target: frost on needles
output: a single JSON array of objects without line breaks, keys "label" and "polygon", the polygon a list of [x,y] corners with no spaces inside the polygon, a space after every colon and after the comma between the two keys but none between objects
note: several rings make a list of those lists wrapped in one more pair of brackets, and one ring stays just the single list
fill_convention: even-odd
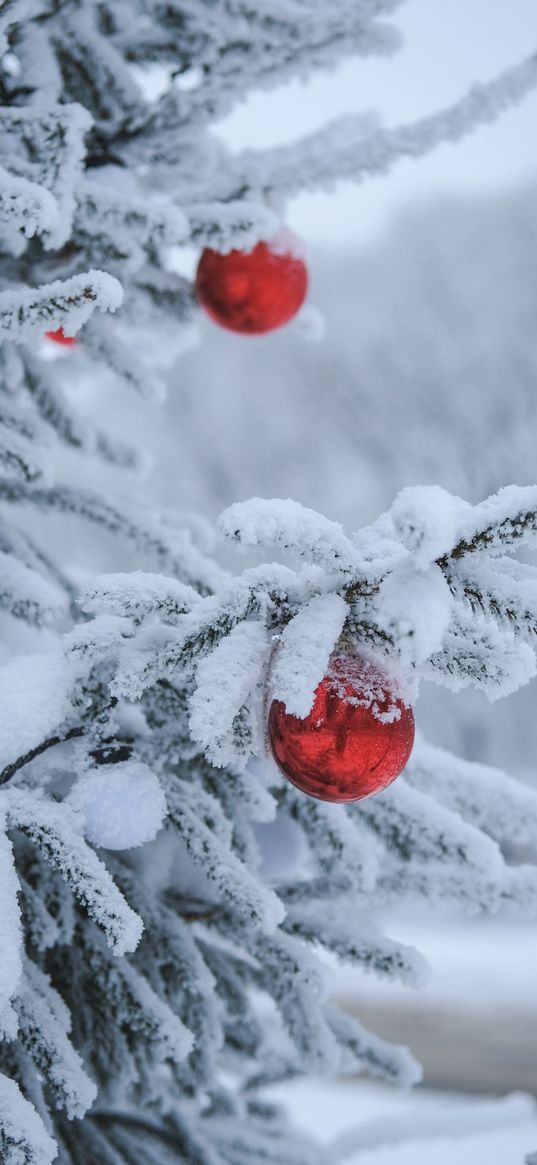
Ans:
[{"label": "frost on needles", "polygon": [[[214,532],[195,517],[145,507],[129,498],[129,471],[145,468],[145,453],[87,419],[67,386],[64,361],[43,360],[43,333],[60,328],[80,341],[69,353],[71,379],[106,377],[112,388],[156,401],[165,394],[164,372],[187,342],[196,309],[190,283],[174,271],[175,246],[248,247],[273,235],[284,195],[349,177],[359,180],[460,137],[521,99],[537,82],[535,55],[471,90],[451,106],[413,124],[384,128],[370,113],[341,120],[286,148],[229,156],[209,130],[248,90],[328,67],[345,56],[395,52],[399,38],[389,22],[394,0],[363,0],[184,3],[6,0],[0,11],[0,250],[0,612],[9,635],[0,667],[0,917],[0,1157],[4,1165],[165,1165],[179,1159],[194,1165],[319,1165],[409,1134],[405,1122],[369,1126],[325,1150],[298,1133],[262,1088],[301,1075],[364,1072],[405,1087],[420,1077],[409,1052],[390,1045],[332,1006],[325,953],[417,986],[427,973],[420,955],[381,933],[378,908],[406,899],[448,902],[468,911],[537,908],[537,870],[505,861],[501,845],[536,843],[537,794],[502,772],[456,758],[419,738],[403,777],[380,797],[340,807],[305,797],[284,781],[265,755],[266,700],[279,697],[296,716],[305,716],[337,642],[379,660],[413,703],[422,678],[456,690],[472,684],[495,700],[528,682],[536,672],[537,570],[516,557],[537,538],[537,489],[510,487],[475,508],[435,488],[407,489],[372,527],[353,533],[290,500],[255,500],[228,508],[219,521],[219,536],[267,561],[232,575],[219,565]],[[291,821],[303,859],[285,873],[262,877],[259,823]],[[72,568],[73,529],[124,552],[124,570],[90,577]],[[118,488],[98,487],[103,468]]]},{"label": "frost on needles", "polygon": [[[419,740],[404,776],[384,795],[343,808],[324,805],[297,792],[262,758],[265,692],[269,689],[306,709],[338,638],[387,661],[414,700],[421,675],[450,687],[473,684],[495,698],[530,680],[536,670],[533,640],[537,618],[537,572],[533,597],[526,565],[519,585],[514,554],[537,537],[537,489],[510,487],[476,508],[426,487],[403,491],[388,514],[354,536],[294,502],[257,500],[234,506],[221,517],[220,530],[240,545],[292,551],[299,565],[248,568],[207,595],[170,577],[143,572],[98,576],[78,598],[79,608],[93,616],[63,637],[63,662],[51,700],[45,668],[29,668],[1,737],[5,847],[3,988],[6,1160],[18,1160],[13,1121],[20,1112],[19,1138],[30,1135],[23,1105],[32,1102],[44,1125],[37,1161],[45,1160],[51,1127],[67,1162],[83,1147],[106,1161],[129,1161],[141,1142],[150,1161],[166,1160],[166,1148],[202,1161],[312,1160],[312,1145],[300,1145],[279,1114],[258,1095],[259,1086],[301,1073],[366,1072],[401,1085],[418,1079],[418,1069],[406,1051],[388,1046],[329,1003],[330,977],[316,949],[417,986],[425,970],[417,953],[382,935],[375,918],[379,907],[408,898],[450,902],[470,912],[508,907],[536,913],[537,870],[506,863],[501,842],[536,843],[537,794],[499,771],[460,760]],[[166,828],[146,851],[95,850],[85,840],[76,791],[133,764],[156,774],[167,803]],[[260,879],[256,823],[290,817],[301,834],[307,859],[292,877]],[[31,692],[19,736],[12,723]],[[23,658],[1,669],[15,683]],[[64,1118],[81,1115],[93,1104],[81,1126]],[[123,828],[129,838],[128,793]],[[17,757],[17,740],[25,740],[26,753]]]}]

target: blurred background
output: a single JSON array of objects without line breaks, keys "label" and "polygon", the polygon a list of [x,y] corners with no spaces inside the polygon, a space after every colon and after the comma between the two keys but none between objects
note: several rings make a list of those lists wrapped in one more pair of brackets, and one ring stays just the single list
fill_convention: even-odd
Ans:
[{"label": "blurred background", "polygon": [[[162,413],[137,400],[111,400],[108,383],[88,388],[88,408],[114,410],[125,436],[141,435],[157,463],[139,493],[166,506],[200,511],[212,520],[227,503],[254,495],[293,497],[354,529],[378,515],[404,485],[436,482],[474,502],[505,484],[537,481],[537,94],[514,111],[457,146],[444,146],[420,163],[401,162],[389,176],[298,198],[287,207],[287,220],[309,250],[310,303],[324,318],[324,336],[311,312],[277,335],[253,339],[227,334],[202,319],[188,336],[188,349],[169,374],[169,399]],[[392,934],[418,946],[432,963],[432,983],[420,995],[337,969],[334,990],[347,1007],[383,1036],[409,1045],[425,1066],[424,1106],[433,1088],[449,1103],[450,1094],[500,1095],[520,1088],[537,1096],[537,935],[534,927],[514,921],[443,918],[428,916],[387,919]],[[339,114],[373,108],[389,126],[420,117],[456,99],[473,82],[487,79],[537,48],[537,2],[528,0],[452,0],[447,4],[408,0],[394,16],[406,43],[396,58],[352,61],[311,81],[253,95],[216,129],[232,150],[286,142]],[[416,712],[419,725],[428,737],[471,758],[500,766],[532,783],[537,781],[536,684],[492,707],[482,695],[424,689]],[[337,1094],[297,1094],[297,1112],[315,1111],[325,1131],[338,1125],[337,1114],[392,1110],[398,1101],[378,1088],[345,1084]],[[537,1123],[529,1117],[515,1130],[457,1144],[458,1165],[483,1159],[490,1165],[522,1161],[524,1152],[537,1147]],[[453,1153],[438,1141],[435,1150],[415,1144],[409,1162],[443,1165]],[[196,256],[186,251],[178,256],[179,269],[192,274]],[[370,1156],[376,1165],[397,1159],[380,1152]]]}]

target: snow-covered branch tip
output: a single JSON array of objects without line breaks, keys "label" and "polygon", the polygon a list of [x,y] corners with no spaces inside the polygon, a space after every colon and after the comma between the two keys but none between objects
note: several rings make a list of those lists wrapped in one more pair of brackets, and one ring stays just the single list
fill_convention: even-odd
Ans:
[{"label": "snow-covered branch tip", "polygon": [[224,253],[235,248],[246,250],[253,247],[259,240],[270,240],[276,235],[281,225],[278,216],[266,206],[244,200],[237,200],[223,204],[215,202],[195,204],[184,208],[189,221],[191,242],[199,246],[208,246]]},{"label": "snow-covered branch tip", "polygon": [[418,568],[426,568],[434,563],[447,573],[461,558],[482,550],[497,556],[521,542],[531,546],[537,539],[537,486],[510,486],[502,489],[474,507],[440,487],[406,487],[396,498],[391,509],[375,523],[349,538],[340,525],[290,499],[272,499],[254,498],[228,507],[218,519],[220,535],[245,550],[258,546],[266,548],[276,547],[300,556],[324,568],[354,576],[343,592],[348,601],[377,589],[380,582],[410,553]]},{"label": "snow-covered branch tip", "polygon": [[472,518],[466,522],[464,531],[447,556],[442,556],[439,564],[447,566],[449,559],[457,561],[475,552],[486,551],[494,555],[499,555],[507,548],[523,541],[528,545],[534,545],[537,541],[537,486],[520,486],[513,485],[502,488],[497,494],[491,496],[474,508]]},{"label": "snow-covered branch tip", "polygon": [[30,505],[37,509],[75,514],[134,545],[138,551],[150,555],[163,571],[196,588],[200,594],[207,594],[213,590],[218,590],[228,576],[214,561],[197,549],[188,529],[176,530],[159,522],[154,515],[149,515],[139,506],[129,506],[115,501],[111,503],[100,494],[66,485],[56,485],[49,488],[33,487],[24,483],[0,478],[0,499],[13,504]]},{"label": "snow-covered branch tip", "polygon": [[18,250],[18,236],[20,232],[28,239],[38,234],[53,230],[56,226],[59,218],[59,210],[55,199],[47,189],[24,178],[12,175],[0,164],[0,221],[4,230],[12,237],[13,250]]},{"label": "snow-covered branch tip", "polygon": [[51,1165],[57,1157],[57,1145],[50,1135],[35,1108],[23,1095],[17,1083],[4,1075],[0,1075],[0,1148],[2,1152],[2,1160],[9,1165]]},{"label": "snow-covered branch tip", "polygon": [[108,869],[81,835],[80,823],[76,812],[67,801],[60,804],[36,797],[24,790],[12,789],[6,794],[9,825],[22,831],[58,872],[90,916],[102,930],[113,953],[118,956],[135,950],[140,940],[144,923],[128,904],[115,883]]},{"label": "snow-covered branch tip", "polygon": [[421,120],[392,129],[370,128],[361,116],[347,116],[330,123],[318,131],[288,145],[265,150],[248,150],[238,157],[227,180],[234,183],[227,193],[232,198],[234,188],[265,194],[292,195],[304,189],[332,189],[336,181],[347,180],[362,181],[368,176],[387,173],[401,158],[422,158],[445,142],[454,143],[471,133],[479,126],[488,124],[526,98],[537,87],[537,54],[533,53],[520,63],[504,71],[488,83],[474,84],[463,97],[449,106]]},{"label": "snow-covered branch tip", "polygon": [[106,311],[115,311],[122,305],[123,293],[119,280],[105,272],[91,270],[86,273],[64,280],[58,280],[35,289],[9,290],[0,293],[0,342],[11,341],[21,342],[32,339],[48,330],[53,330],[62,327],[67,335],[73,335],[80,329],[96,308]]}]

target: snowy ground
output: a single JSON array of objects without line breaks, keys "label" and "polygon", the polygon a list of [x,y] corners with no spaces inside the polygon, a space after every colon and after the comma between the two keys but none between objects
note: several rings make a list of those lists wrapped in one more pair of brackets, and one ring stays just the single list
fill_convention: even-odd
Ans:
[{"label": "snowy ground", "polygon": [[[502,1037],[507,1049],[511,1035],[518,1050],[512,1016],[519,1016],[527,1031],[528,1047],[534,1048],[537,1029],[537,933],[533,927],[508,920],[438,920],[426,916],[394,920],[386,926],[390,934],[420,949],[431,965],[431,982],[419,992],[353,970],[338,968],[334,987],[338,998],[356,1009],[367,1024],[382,1014],[385,1026],[381,1034],[398,1038],[406,1029],[407,1041],[418,1052],[414,1035],[416,1008],[430,1018],[434,1037],[434,1017],[448,1015],[461,1033],[459,1067],[461,1083],[460,1094],[435,1091],[420,1086],[409,1096],[360,1079],[337,1082],[300,1083],[281,1092],[295,1119],[321,1140],[330,1142],[355,1126],[371,1127],[371,1137],[387,1138],[401,1120],[404,1137],[396,1143],[361,1149],[345,1158],[347,1165],[475,1165],[522,1165],[526,1154],[537,1149],[537,1104],[529,1096],[513,1095],[516,1068],[508,1049],[496,1067],[503,1084],[495,1096],[465,1096],[465,1071],[479,1071],[479,1064],[467,1063],[466,1044],[476,1024],[480,1025],[483,1060],[490,1058]],[[448,1053],[441,1040],[429,1051],[433,1061]],[[537,1053],[531,1052],[537,1079]],[[456,1057],[452,1067],[456,1080],[457,1064]]]},{"label": "snowy ground", "polygon": [[468,921],[421,919],[387,927],[389,933],[419,949],[431,967],[431,979],[426,988],[418,991],[345,970],[338,970],[335,990],[340,1004],[383,1038],[408,1046],[423,1066],[425,1086],[468,1094],[504,1095],[518,1089],[537,1097],[537,1061],[536,1046],[537,1024],[537,934],[533,926],[504,919],[476,919]]},{"label": "snowy ground", "polygon": [[[410,1132],[396,1143],[358,1151],[345,1158],[346,1165],[455,1165],[522,1165],[526,1154],[537,1149],[537,1112],[529,1098],[513,1097],[507,1102],[497,1102],[495,1118],[486,1100],[468,1101],[417,1090],[411,1098],[399,1096],[385,1088],[355,1081],[348,1081],[336,1084],[319,1083],[297,1085],[285,1089],[285,1101],[295,1120],[321,1140],[330,1142],[349,1129],[378,1120],[387,1137],[391,1121],[404,1116]],[[482,1119],[485,1127],[457,1135],[457,1128],[467,1127],[467,1121]],[[430,1124],[444,1124],[443,1132],[431,1131]]]}]

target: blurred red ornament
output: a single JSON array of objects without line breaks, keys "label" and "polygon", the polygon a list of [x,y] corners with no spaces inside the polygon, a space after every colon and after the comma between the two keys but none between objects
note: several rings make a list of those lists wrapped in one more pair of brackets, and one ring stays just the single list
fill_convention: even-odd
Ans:
[{"label": "blurred red ornament", "polygon": [[66,335],[62,327],[61,327],[56,330],[44,332],[46,337],[56,343],[68,347],[77,346],[78,340],[73,336]]},{"label": "blurred red ornament", "polygon": [[249,253],[234,249],[225,255],[207,247],[202,253],[196,275],[196,291],[199,303],[215,322],[226,329],[245,334],[262,334],[281,327],[294,317],[304,302],[308,285],[308,272],[295,238],[290,232],[283,231],[272,243],[260,242]]},{"label": "blurred red ornament", "polygon": [[270,708],[268,727],[270,745],[277,765],[292,784],[311,796],[330,802],[355,801],[382,791],[400,774],[410,755],[414,740],[414,718],[412,709],[394,694],[389,678],[371,661],[362,656],[344,653],[332,657],[329,671],[317,688],[312,709],[303,720],[288,713],[283,702],[274,700]]}]

